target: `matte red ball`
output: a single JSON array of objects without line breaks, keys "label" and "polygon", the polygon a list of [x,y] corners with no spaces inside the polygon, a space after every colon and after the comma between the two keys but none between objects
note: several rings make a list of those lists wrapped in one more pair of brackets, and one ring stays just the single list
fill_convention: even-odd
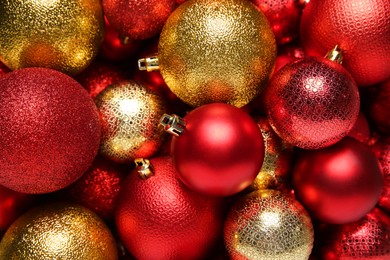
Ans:
[{"label": "matte red ball", "polygon": [[178,137],[174,137],[172,141],[172,153],[174,161],[181,179],[187,186],[196,191],[205,194],[215,196],[228,196],[239,192],[249,186],[256,177],[260,170],[264,159],[264,147],[263,138],[260,129],[251,117],[240,109],[231,105],[220,103],[214,103],[201,106],[193,110],[183,118],[186,124],[184,132]]},{"label": "matte red ball", "polygon": [[376,158],[368,146],[352,138],[347,137],[334,145],[323,149],[310,151],[301,151],[297,159],[293,172],[293,184],[297,197],[314,217],[326,223],[337,224],[343,224],[359,220],[366,214],[374,208],[379,199],[383,185],[383,178]]},{"label": "matte red ball", "polygon": [[42,68],[25,68],[7,74],[0,79],[0,184],[16,191],[27,193],[46,193],[58,190],[67,186],[80,177],[91,165],[97,153],[100,142],[100,124],[97,109],[92,99],[79,83],[67,75],[54,70]]},{"label": "matte red ball", "polygon": [[149,159],[154,169],[154,175],[145,180],[140,178],[136,171],[132,171],[126,179],[119,198],[119,202],[116,213],[116,223],[119,236],[130,253],[137,259],[204,259],[208,252],[214,248],[218,239],[222,236],[223,214],[220,200],[203,196],[188,189],[180,180],[170,157],[160,157]]},{"label": "matte red ball", "polygon": [[370,87],[367,91],[368,98],[367,103],[368,114],[369,118],[375,127],[381,132],[385,134],[390,135],[390,79],[382,83],[377,86]]},{"label": "matte red ball", "polygon": [[176,7],[176,3],[175,0],[139,0],[135,1],[129,0],[102,0],[103,10],[106,17],[111,26],[121,35],[140,40],[153,37],[159,33],[168,17]]},{"label": "matte red ball", "polygon": [[388,0],[362,0],[358,1],[354,0],[310,0],[303,12],[301,20],[300,33],[300,39],[306,53],[310,55],[323,56],[337,44],[344,53],[343,65],[352,75],[359,86],[365,86],[375,84],[390,78],[390,66],[388,66],[390,59],[390,5]]},{"label": "matte red ball", "polygon": [[347,135],[355,123],[357,119],[360,107],[360,99],[357,86],[350,74],[338,64],[325,58],[318,58],[309,57],[287,64],[276,73],[272,78],[265,91],[264,96],[269,122],[275,131],[284,141],[298,147],[306,149],[317,149],[329,146],[337,142]]},{"label": "matte red ball", "polygon": [[375,208],[362,219],[356,222],[344,225],[335,225],[326,227],[326,232],[320,235],[323,241],[321,245],[321,255],[323,260],[336,260],[359,259],[385,260],[390,258],[390,217],[378,208]]}]

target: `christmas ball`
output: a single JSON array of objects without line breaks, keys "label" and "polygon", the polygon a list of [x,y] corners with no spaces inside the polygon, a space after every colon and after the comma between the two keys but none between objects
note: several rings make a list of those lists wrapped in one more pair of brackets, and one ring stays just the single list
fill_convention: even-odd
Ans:
[{"label": "christmas ball", "polygon": [[248,1],[242,0],[191,0],[182,4],[174,11],[165,24],[160,36],[158,51],[158,60],[161,73],[169,88],[182,100],[192,106],[199,106],[207,103],[224,102],[240,107],[245,105],[261,92],[268,80],[272,71],[276,55],[276,46],[274,36],[265,16]]},{"label": "christmas ball", "polygon": [[90,169],[78,180],[73,184],[67,188],[66,193],[71,199],[72,201],[85,207],[95,212],[99,216],[104,219],[114,219],[114,210],[116,206],[121,186],[125,178],[125,169],[111,162],[98,157],[94,162]]},{"label": "christmas ball", "polygon": [[64,188],[80,177],[91,165],[98,151],[100,139],[100,128],[99,118],[96,107],[86,91],[75,80],[64,74],[54,70],[42,68],[25,68],[7,74],[0,79],[0,184],[19,192],[28,193],[47,193]]},{"label": "christmas ball", "polygon": [[38,207],[26,213],[14,222],[4,235],[0,243],[0,258],[3,259],[105,259],[117,259],[117,252],[115,240],[108,228],[101,219],[97,217],[94,213],[82,207],[75,204],[67,204],[57,203]]},{"label": "christmas ball", "polygon": [[74,75],[84,70],[98,53],[98,49],[103,39],[104,27],[102,8],[99,0],[68,0],[46,1],[11,0],[7,1],[3,1],[0,6],[0,12],[3,16],[0,20],[0,60],[6,65],[13,70],[26,67],[43,67],[50,68],[61,71],[70,75]]},{"label": "christmas ball", "polygon": [[389,103],[390,97],[390,79],[377,86],[370,87],[367,92],[367,104],[368,114],[369,118],[375,127],[381,132],[385,134],[390,135],[390,101]]},{"label": "christmas ball", "polygon": [[366,214],[374,208],[379,199],[383,185],[383,178],[377,161],[374,155],[368,146],[352,138],[346,137],[335,145],[322,149],[310,151],[302,151],[297,158],[295,164],[293,171],[293,184],[297,197],[313,216],[326,223],[337,224],[343,224],[359,220]]},{"label": "christmas ball", "polygon": [[342,225],[336,225],[327,227],[327,231],[323,234],[324,240],[321,247],[321,255],[323,260],[356,259],[367,259],[384,260],[390,258],[390,217],[377,208],[375,208],[362,219],[353,223]]},{"label": "christmas ball", "polygon": [[390,77],[390,68],[388,65],[390,61],[390,5],[388,0],[364,0],[360,1],[350,0],[338,1],[340,0],[311,0],[304,9],[301,20],[300,32],[301,42],[305,51],[309,55],[323,56],[326,52],[337,44],[344,53],[343,65],[351,74],[359,86],[363,86],[375,84],[387,79]]},{"label": "christmas ball", "polygon": [[176,7],[175,0],[141,0],[137,1],[121,0],[104,0],[102,1],[104,13],[112,27],[122,35],[127,36],[131,38],[140,40],[152,37],[158,34],[161,30],[168,17]]},{"label": "christmas ball", "polygon": [[371,138],[371,133],[369,124],[364,114],[360,112],[356,121],[354,125],[348,134],[349,137],[352,137],[358,140],[363,143],[368,144]]},{"label": "christmas ball", "polygon": [[[120,194],[116,215],[116,223],[118,232],[124,244],[131,254],[137,259],[203,259],[211,249],[213,249],[222,232],[223,215],[221,209],[221,201],[203,196],[188,189],[180,180],[170,157],[159,157],[152,159],[148,162],[144,160],[139,165],[139,173],[133,170],[127,178]],[[154,174],[145,175],[145,170],[150,169],[152,165]]]},{"label": "christmas ball", "polygon": [[101,154],[107,158],[120,163],[128,163],[139,157],[149,157],[156,153],[163,141],[163,129],[159,127],[158,123],[160,118],[166,110],[164,102],[162,98],[145,87],[129,80],[119,82],[108,87],[97,96],[95,102],[99,111],[102,128],[102,139],[100,149]]},{"label": "christmas ball", "polygon": [[228,196],[236,193],[248,187],[256,177],[260,170],[263,162],[264,154],[264,147],[262,135],[259,128],[251,117],[240,109],[231,105],[220,103],[214,103],[201,106],[193,110],[184,117],[185,129],[179,136],[173,138],[171,149],[174,161],[177,168],[180,179],[189,187],[194,190],[201,193],[214,196]]},{"label": "christmas ball", "polygon": [[253,192],[238,200],[231,208],[224,225],[224,239],[227,250],[231,259],[272,259],[276,260],[295,259],[308,259],[312,249],[314,237],[312,223],[308,214],[300,203],[285,193],[273,190],[261,190]]},{"label": "christmas ball", "polygon": [[308,149],[319,149],[333,144],[345,137],[354,125],[358,115],[360,107],[359,93],[356,84],[348,72],[335,62],[324,58],[316,58],[308,57],[286,65],[277,72],[272,78],[264,94],[265,103],[267,111],[269,122],[277,134],[285,141],[297,147]]}]

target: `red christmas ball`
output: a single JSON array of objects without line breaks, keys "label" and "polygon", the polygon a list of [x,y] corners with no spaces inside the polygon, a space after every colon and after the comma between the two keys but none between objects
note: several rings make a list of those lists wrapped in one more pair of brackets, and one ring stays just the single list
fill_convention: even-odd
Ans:
[{"label": "red christmas ball", "polygon": [[372,122],[375,127],[381,132],[389,135],[390,133],[390,91],[390,79],[377,86],[370,87],[367,94],[368,98],[367,102],[368,114],[369,118]]},{"label": "red christmas ball", "polygon": [[260,129],[251,117],[240,109],[231,105],[220,103],[214,103],[201,106],[193,110],[184,117],[185,129],[183,133],[178,137],[174,137],[172,141],[172,152],[174,161],[181,179],[187,186],[196,191],[205,194],[215,196],[226,196],[234,194],[248,187],[256,177],[261,168],[264,156],[264,147],[262,135]]},{"label": "red christmas ball", "polygon": [[324,222],[334,224],[342,224],[357,221],[374,208],[379,199],[383,185],[383,178],[377,161],[374,155],[368,146],[352,138],[346,137],[335,145],[322,149],[310,151],[301,151],[296,161],[293,171],[293,185],[298,198],[314,217]]},{"label": "red christmas ball", "polygon": [[388,65],[390,61],[390,5],[388,0],[363,0],[359,1],[351,0],[311,0],[304,9],[301,20],[300,32],[301,42],[305,51],[309,55],[324,56],[328,50],[332,48],[337,44],[344,53],[343,65],[352,75],[359,86],[363,86],[375,84],[387,79],[390,77],[390,68]]},{"label": "red christmas ball", "polygon": [[152,37],[158,34],[161,30],[165,22],[176,6],[175,0],[140,0],[136,1],[122,0],[103,0],[102,3],[104,13],[111,26],[123,36],[127,36],[131,38],[140,40]]},{"label": "red christmas ball", "polygon": [[380,210],[376,208],[362,219],[356,222],[344,225],[327,226],[326,231],[322,234],[323,240],[321,247],[322,260],[358,259],[362,259],[383,260],[390,259],[390,217]]},{"label": "red christmas ball", "polygon": [[180,180],[170,157],[160,157],[149,160],[155,174],[143,180],[136,171],[131,172],[126,179],[120,195],[116,215],[117,230],[125,246],[136,259],[202,259],[215,244],[222,234],[223,216],[221,209],[221,201],[208,197],[203,196],[188,189]]},{"label": "red christmas ball", "polygon": [[98,151],[100,139],[100,126],[98,113],[94,102],[80,84],[65,74],[50,69],[38,68],[25,68],[10,73],[0,78],[0,184],[16,191],[27,193],[46,193],[58,190],[70,184],[80,177],[91,165]]},{"label": "red christmas ball", "polygon": [[358,117],[354,125],[351,130],[348,134],[348,136],[352,137],[358,140],[363,143],[368,144],[371,138],[371,133],[369,124],[364,114],[363,113],[359,113]]},{"label": "red christmas ball", "polygon": [[359,94],[356,84],[348,72],[337,63],[324,58],[305,58],[286,65],[273,76],[266,89],[264,95],[269,122],[277,134],[285,141],[297,147],[308,149],[319,149],[333,144],[345,137],[353,126],[358,116],[360,103]]}]

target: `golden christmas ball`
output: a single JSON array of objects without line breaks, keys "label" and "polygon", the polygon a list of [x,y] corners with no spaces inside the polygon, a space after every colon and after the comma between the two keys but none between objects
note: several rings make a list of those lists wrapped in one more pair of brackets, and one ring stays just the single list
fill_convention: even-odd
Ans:
[{"label": "golden christmas ball", "polygon": [[199,106],[207,103],[220,102],[231,104],[241,108],[261,92],[268,80],[273,69],[276,56],[276,48],[275,37],[265,16],[247,0],[190,0],[179,6],[171,15],[164,26],[159,40],[158,53],[158,62],[161,73],[168,87],[182,100],[192,106]]},{"label": "golden christmas ball", "polygon": [[0,242],[0,259],[26,259],[30,260],[53,259],[98,259],[113,260],[118,259],[116,243],[109,229],[99,217],[91,211],[83,207],[73,204],[57,203],[38,207],[24,214],[11,225]]},{"label": "golden christmas ball", "polygon": [[97,0],[8,0],[0,2],[0,60],[11,69],[14,70],[26,67],[43,67],[55,69],[70,75],[74,75],[86,68],[97,54],[104,35],[104,22],[101,1]]},{"label": "golden christmas ball", "polygon": [[102,125],[102,137],[100,149],[101,154],[111,160],[121,163],[133,163],[134,158],[148,158],[157,152],[161,145],[164,139],[164,129],[159,126],[159,119],[166,111],[166,106],[164,101],[161,97],[144,86],[129,80],[119,82],[108,87],[95,98],[95,102],[99,112]]},{"label": "golden christmas ball", "polygon": [[235,203],[231,209],[226,220],[224,230],[224,238],[226,247],[231,259],[258,259],[289,260],[308,259],[312,250],[314,238],[313,228],[311,220],[307,212],[299,202],[287,194],[273,190],[259,190],[251,193],[242,198]]}]

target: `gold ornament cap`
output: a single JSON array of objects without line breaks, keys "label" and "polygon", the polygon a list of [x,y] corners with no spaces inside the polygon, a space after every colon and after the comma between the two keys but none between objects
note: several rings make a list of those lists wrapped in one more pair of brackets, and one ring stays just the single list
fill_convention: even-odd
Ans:
[{"label": "gold ornament cap", "polygon": [[138,67],[140,71],[145,70],[149,72],[157,70],[159,70],[159,64],[158,57],[156,56],[152,56],[148,57],[142,58],[138,60]]},{"label": "gold ornament cap", "polygon": [[150,160],[142,158],[136,158],[134,161],[134,162],[136,166],[136,170],[138,173],[140,178],[144,180],[149,178],[154,175],[153,165],[151,164]]},{"label": "gold ornament cap", "polygon": [[174,114],[172,115],[164,114],[160,119],[160,125],[162,125],[163,126],[165,131],[175,136],[178,136],[184,132],[185,128],[185,124],[184,119]]},{"label": "gold ornament cap", "polygon": [[341,65],[343,60],[343,56],[342,51],[337,44],[333,49],[328,52],[325,57],[326,58]]}]

